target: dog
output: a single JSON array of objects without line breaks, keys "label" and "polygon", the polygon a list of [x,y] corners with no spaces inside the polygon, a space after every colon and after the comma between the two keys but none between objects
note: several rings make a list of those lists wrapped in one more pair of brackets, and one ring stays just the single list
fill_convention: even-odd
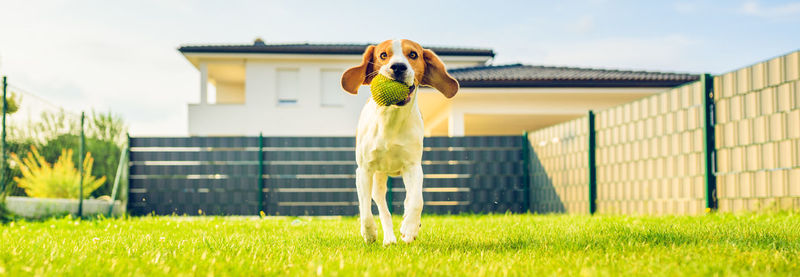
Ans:
[{"label": "dog", "polygon": [[388,176],[401,176],[406,190],[403,219],[400,230],[402,240],[407,243],[413,242],[418,235],[423,205],[423,172],[421,164],[424,132],[423,122],[417,101],[417,90],[420,85],[433,87],[449,99],[455,96],[459,88],[459,82],[448,74],[445,65],[433,51],[421,47],[418,43],[404,39],[395,39],[368,46],[364,52],[361,64],[344,71],[341,81],[342,88],[350,94],[357,94],[360,85],[368,85],[377,73],[409,86],[409,93],[405,100],[395,105],[385,106],[378,105],[370,98],[361,111],[358,123],[356,141],[356,182],[359,204],[361,234],[365,242],[370,243],[377,239],[377,231],[371,208],[371,199],[376,202],[384,235],[382,244],[389,245],[397,242],[385,196],[387,189],[386,183]]}]

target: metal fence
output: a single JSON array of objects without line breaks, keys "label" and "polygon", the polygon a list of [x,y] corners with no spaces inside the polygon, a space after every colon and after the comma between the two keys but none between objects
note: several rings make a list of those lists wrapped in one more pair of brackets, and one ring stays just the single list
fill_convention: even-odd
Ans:
[{"label": "metal fence", "polygon": [[[704,75],[700,80],[646,98],[597,112],[595,128],[588,127],[590,137],[587,150],[572,147],[562,141],[583,137],[579,133],[587,121],[594,121],[593,115],[551,127],[531,134],[530,139],[535,158],[532,169],[531,211],[584,213],[594,205],[599,213],[632,214],[697,214],[713,210],[736,212],[763,210],[800,209],[800,52],[792,53],[715,77]],[[586,199],[587,205],[574,204]],[[571,152],[586,151],[586,155]],[[583,141],[573,145],[587,145]]]},{"label": "metal fence", "polygon": [[[796,52],[715,77],[705,74],[700,80],[655,95],[518,137],[426,137],[424,159],[426,213],[497,212],[648,214],[698,214],[712,210],[733,211],[773,209],[800,209],[800,52]],[[260,211],[273,215],[356,215],[354,138],[132,138],[130,201],[128,206],[134,214],[254,214]],[[401,180],[394,178],[388,184],[394,184],[388,197],[394,210],[401,210],[404,193]]]},{"label": "metal fence", "polygon": [[[269,215],[357,215],[357,197],[355,189],[354,137],[202,137],[152,138],[131,138],[129,210],[133,215],[156,214],[200,214],[255,215],[262,211]],[[423,158],[425,213],[456,213],[523,212],[528,209],[528,180],[524,164],[524,139],[519,136],[493,136],[489,137],[425,137]],[[393,211],[401,211],[405,192],[401,178],[391,178],[391,193],[387,195]]]},{"label": "metal fence", "polygon": [[[121,118],[110,112],[102,113],[93,111],[89,113],[74,111],[21,87],[4,75],[0,80],[2,116],[0,123],[0,206],[6,205],[7,197],[13,197],[13,204],[8,204],[9,211],[34,214],[44,216],[69,212],[77,216],[85,216],[84,199],[101,198],[96,203],[109,202],[108,212],[103,208],[101,213],[110,216],[116,204],[116,214],[121,214],[120,203],[113,204],[118,200],[125,201],[124,161],[128,160],[120,156],[125,147],[126,128]],[[73,202],[53,209],[44,204],[25,206],[28,198],[46,198],[77,199],[73,209]],[[3,212],[0,207],[0,218]]]}]

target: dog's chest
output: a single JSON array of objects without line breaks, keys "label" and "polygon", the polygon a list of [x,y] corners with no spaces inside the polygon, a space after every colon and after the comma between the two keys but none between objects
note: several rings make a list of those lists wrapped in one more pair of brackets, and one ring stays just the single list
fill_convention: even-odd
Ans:
[{"label": "dog's chest", "polygon": [[405,169],[420,162],[422,154],[422,142],[424,134],[424,130],[421,117],[416,107],[396,107],[386,108],[380,107],[376,109],[368,104],[360,120],[357,139],[356,158],[360,167],[364,167],[376,171],[385,172],[391,175],[398,175]]}]

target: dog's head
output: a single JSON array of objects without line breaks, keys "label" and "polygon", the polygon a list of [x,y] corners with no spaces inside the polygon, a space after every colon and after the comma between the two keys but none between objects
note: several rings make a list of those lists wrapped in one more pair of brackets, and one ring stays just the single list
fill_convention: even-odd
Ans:
[{"label": "dog's head", "polygon": [[447,72],[444,64],[432,50],[422,48],[418,43],[404,39],[400,40],[388,40],[376,45],[371,45],[366,48],[361,64],[346,70],[343,74],[341,82],[344,90],[352,94],[357,94],[360,85],[368,85],[376,74],[382,74],[387,77],[410,86],[425,85],[435,88],[448,98],[454,97],[459,88],[458,82],[451,76]]}]

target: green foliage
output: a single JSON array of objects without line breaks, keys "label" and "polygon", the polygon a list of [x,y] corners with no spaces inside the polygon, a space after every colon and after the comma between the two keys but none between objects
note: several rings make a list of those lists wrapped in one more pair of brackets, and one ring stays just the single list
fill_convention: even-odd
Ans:
[{"label": "green foliage", "polygon": [[94,111],[92,111],[87,130],[86,131],[87,136],[95,139],[114,143],[118,146],[124,146],[127,142],[127,128],[121,117],[110,112],[105,113],[101,113]]},{"label": "green foliage", "polygon": [[[8,103],[8,107],[6,111],[7,114],[13,114],[18,111],[22,100],[21,96],[13,92],[9,92],[7,96],[6,102]],[[2,99],[0,99],[0,110],[2,110],[3,102],[2,104]]]},{"label": "green foliage", "polygon": [[[0,223],[5,223],[13,219],[13,216],[10,211],[7,210],[5,203],[5,198],[10,194],[15,192],[14,186],[8,185],[8,182],[4,182],[4,180],[0,180]],[[7,93],[6,102],[8,105],[6,112],[7,115],[14,114],[19,110],[19,106],[22,101],[22,97],[13,92]],[[0,167],[0,170],[6,171],[4,176],[10,176],[11,171],[6,167]],[[3,106],[2,98],[0,101],[0,110],[2,110]]]},{"label": "green foliage", "polygon": [[[94,196],[109,195],[112,189],[113,181],[116,175],[116,171],[120,156],[120,152],[121,148],[112,142],[89,137],[85,139],[85,151],[95,157],[92,167],[94,168],[92,175],[98,178],[105,177],[101,187],[92,194]],[[62,149],[72,149],[74,154],[70,155],[75,163],[79,161],[78,151],[80,147],[80,135],[65,134],[50,140],[41,147],[41,155],[48,161],[53,161],[59,157]]]},{"label": "green foliage", "polygon": [[20,188],[23,188],[28,196],[39,198],[76,198],[79,194],[81,186],[83,186],[83,198],[87,197],[105,181],[105,177],[96,178],[91,175],[93,161],[91,153],[87,153],[82,166],[84,171],[83,176],[83,183],[81,184],[80,180],[81,176],[80,171],[76,168],[72,158],[73,151],[70,149],[63,149],[57,161],[51,165],[41,156],[36,148],[32,147],[26,158],[21,158],[15,154],[11,154],[11,159],[19,166],[22,177],[14,177],[14,180]]},{"label": "green foliage", "polygon": [[[9,276],[44,275],[52,271],[64,275],[129,276],[277,276],[628,276],[791,276],[800,272],[800,214],[736,215],[713,214],[693,217],[681,216],[543,216],[539,215],[423,216],[420,238],[411,244],[400,244],[384,247],[378,243],[365,245],[359,234],[358,219],[282,218],[253,219],[202,217],[189,220],[181,217],[150,217],[85,221],[64,219],[39,222],[18,222],[4,228],[0,243],[0,264]],[[394,218],[396,233],[401,220],[400,216]]]},{"label": "green foliage", "polygon": [[[12,181],[14,176],[21,176],[21,174],[18,167],[5,167],[5,175],[8,181],[6,188],[6,195],[11,196],[25,196],[24,190],[14,185]],[[34,146],[34,142],[31,140],[8,140],[6,146],[9,153],[27,153],[32,146]]]},{"label": "green foliage", "polygon": [[69,134],[77,135],[80,134],[80,116],[78,115],[68,113],[62,109],[57,112],[46,111],[42,113],[39,121],[30,126],[34,133],[40,141],[42,143],[62,135]]},{"label": "green foliage", "polygon": [[[9,153],[15,153],[20,156],[26,156],[31,146],[36,146],[39,150],[42,157],[49,162],[53,162],[60,157],[62,149],[72,149],[72,162],[79,163],[80,133],[80,115],[71,113],[63,110],[45,111],[36,122],[30,122],[25,126],[13,126],[12,137],[8,142],[9,148]],[[120,156],[120,152],[127,142],[127,127],[119,116],[109,112],[105,113],[93,111],[86,119],[84,128],[86,137],[85,142],[85,151],[94,157],[92,176],[103,181],[100,187],[92,193],[93,196],[110,195]],[[16,168],[7,168],[8,176],[21,177],[21,172]],[[10,195],[24,195],[24,191],[12,185]]]},{"label": "green foliage", "polygon": [[[5,224],[9,222],[14,220],[15,218],[12,212],[11,212],[6,208],[6,204],[4,199],[0,199],[0,224]],[[2,196],[3,198],[6,196]]]}]

